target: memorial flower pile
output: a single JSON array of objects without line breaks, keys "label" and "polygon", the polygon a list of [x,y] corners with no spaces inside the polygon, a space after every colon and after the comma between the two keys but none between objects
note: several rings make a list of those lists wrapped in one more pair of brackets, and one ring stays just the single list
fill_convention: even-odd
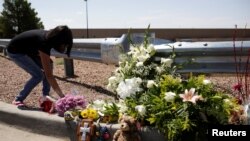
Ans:
[{"label": "memorial flower pile", "polygon": [[159,61],[155,61],[155,56],[156,52],[153,45],[149,44],[149,41],[146,35],[143,43],[135,45],[132,44],[129,52],[122,55],[119,63],[119,67],[115,70],[114,75],[110,77],[108,81],[107,89],[115,93],[118,98],[124,102],[123,111],[118,112],[132,116],[140,121],[142,125],[152,126],[160,131],[170,140],[180,140],[187,135],[196,136],[193,138],[202,138],[206,132],[206,127],[211,124],[219,124],[223,125],[230,124],[244,124],[246,117],[243,106],[239,103],[237,98],[231,95],[215,90],[215,85],[211,81],[206,79],[204,75],[194,76],[191,75],[186,79],[176,72],[177,68],[174,63],[175,56],[174,51],[172,55],[163,58]]}]

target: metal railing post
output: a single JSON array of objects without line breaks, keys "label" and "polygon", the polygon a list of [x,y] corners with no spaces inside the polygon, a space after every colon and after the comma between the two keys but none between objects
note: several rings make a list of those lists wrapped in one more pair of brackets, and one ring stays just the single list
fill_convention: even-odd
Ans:
[{"label": "metal railing post", "polygon": [[7,49],[5,48],[4,47],[3,52],[4,56],[7,56]]},{"label": "metal railing post", "polygon": [[64,58],[64,68],[66,77],[73,77],[74,75],[74,66],[73,59]]}]

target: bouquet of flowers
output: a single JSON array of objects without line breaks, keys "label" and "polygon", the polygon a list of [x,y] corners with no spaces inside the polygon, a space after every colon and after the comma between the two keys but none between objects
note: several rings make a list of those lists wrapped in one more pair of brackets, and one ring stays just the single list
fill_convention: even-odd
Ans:
[{"label": "bouquet of flowers", "polygon": [[86,106],[86,102],[84,97],[79,95],[72,94],[68,94],[66,95],[65,96],[65,97],[58,99],[55,103],[55,107],[57,111],[59,116],[64,116],[64,113],[67,111],[72,111],[80,109],[84,109]]},{"label": "bouquet of flowers", "polygon": [[204,76],[191,76],[184,79],[180,74],[176,73],[178,66],[175,66],[174,62],[175,54],[162,58],[159,62],[155,61],[155,51],[154,46],[148,43],[147,32],[143,43],[138,45],[131,45],[130,51],[127,53],[122,55],[119,63],[119,67],[115,70],[114,75],[109,78],[107,89],[115,93],[117,97],[125,102],[126,107],[126,111],[123,112],[139,120],[145,125],[154,126],[159,130],[170,140],[181,140],[186,135],[193,135],[195,139],[204,137],[206,126],[210,124],[244,124],[245,120],[245,115],[243,107],[233,95],[214,90],[214,84],[210,80],[206,80]]}]

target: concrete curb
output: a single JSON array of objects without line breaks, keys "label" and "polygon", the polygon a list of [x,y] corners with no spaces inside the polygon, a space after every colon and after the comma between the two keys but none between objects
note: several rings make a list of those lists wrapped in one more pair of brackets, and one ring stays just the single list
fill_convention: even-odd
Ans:
[{"label": "concrete curb", "polygon": [[18,109],[15,105],[9,104],[2,102],[0,102],[0,121],[11,125],[15,125],[21,128],[27,129],[29,131],[50,136],[61,137],[69,137],[68,132],[66,128],[64,118],[55,115],[42,112],[35,109]]},{"label": "concrete curb", "polygon": [[[0,122],[4,122],[8,124],[17,126],[28,131],[36,133],[45,135],[58,137],[63,138],[67,138],[71,141],[77,141],[76,136],[77,125],[76,121],[65,121],[64,118],[58,116],[58,115],[54,114],[50,114],[43,112],[39,111],[36,109],[19,109],[14,105],[5,103],[0,101]],[[163,141],[165,140],[164,136],[159,133],[155,130],[147,127],[141,129],[141,137],[143,141],[153,141],[151,140]],[[112,137],[116,130],[119,129],[120,124],[106,124],[102,123],[99,125],[104,126],[106,126],[108,129],[110,133],[111,137]]]}]

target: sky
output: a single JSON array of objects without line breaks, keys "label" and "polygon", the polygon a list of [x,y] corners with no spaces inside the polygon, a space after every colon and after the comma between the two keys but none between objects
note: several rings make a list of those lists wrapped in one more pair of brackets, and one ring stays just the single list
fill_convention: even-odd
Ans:
[{"label": "sky", "polygon": [[[27,0],[31,3],[31,7],[34,8],[45,27],[45,29],[51,29],[58,25],[67,25],[71,28],[88,28],[100,28],[147,28],[149,24],[151,28],[235,28],[235,24],[239,28],[250,28],[250,0],[87,0],[87,2],[84,0]],[[4,10],[3,9],[2,5],[5,0],[0,0],[0,11]],[[86,4],[88,9],[86,13]]]}]

